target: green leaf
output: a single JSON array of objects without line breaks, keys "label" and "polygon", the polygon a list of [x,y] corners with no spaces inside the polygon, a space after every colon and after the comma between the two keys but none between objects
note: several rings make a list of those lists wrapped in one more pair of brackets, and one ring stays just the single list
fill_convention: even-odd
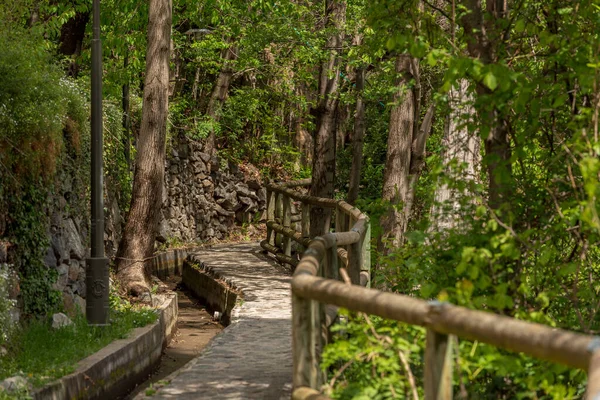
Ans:
[{"label": "green leaf", "polygon": [[484,85],[490,89],[490,90],[494,90],[497,88],[498,84],[496,77],[492,72],[487,72],[483,80]]}]

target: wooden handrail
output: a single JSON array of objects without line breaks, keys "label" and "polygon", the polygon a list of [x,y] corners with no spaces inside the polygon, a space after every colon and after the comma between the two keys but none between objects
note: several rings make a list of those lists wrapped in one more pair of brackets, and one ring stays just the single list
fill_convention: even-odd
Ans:
[{"label": "wooden handrail", "polygon": [[[452,400],[453,336],[478,341],[538,358],[585,370],[588,374],[587,400],[600,399],[600,338],[494,314],[438,302],[430,302],[412,297],[362,287],[357,283],[368,280],[370,265],[369,247],[370,231],[368,216],[344,201],[312,197],[289,188],[309,186],[309,179],[280,185],[268,184],[267,237],[260,245],[281,260],[296,267],[292,280],[293,400],[328,399],[318,392],[323,379],[319,366],[321,350],[327,339],[324,304],[333,305],[406,323],[425,327],[427,331],[425,355],[425,400]],[[308,211],[311,206],[328,207],[336,210],[335,231],[316,238],[308,238]],[[284,207],[283,215],[276,216],[274,204],[288,204],[292,199],[301,203],[301,229],[294,229],[291,225],[290,207]],[[288,252],[291,239],[306,249],[297,263]],[[347,267],[353,286],[336,280],[338,266]]]}]

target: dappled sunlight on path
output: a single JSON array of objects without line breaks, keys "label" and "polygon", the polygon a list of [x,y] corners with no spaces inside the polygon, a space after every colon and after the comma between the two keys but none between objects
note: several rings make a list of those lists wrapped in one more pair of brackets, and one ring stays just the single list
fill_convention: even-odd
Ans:
[{"label": "dappled sunlight on path", "polygon": [[288,399],[291,395],[292,362],[291,351],[291,321],[290,272],[261,253],[258,243],[243,243],[217,246],[195,253],[192,257],[208,266],[230,284],[243,292],[243,300],[232,312],[230,325],[220,335],[216,336],[200,355],[168,378],[169,382],[151,397],[157,399]]}]

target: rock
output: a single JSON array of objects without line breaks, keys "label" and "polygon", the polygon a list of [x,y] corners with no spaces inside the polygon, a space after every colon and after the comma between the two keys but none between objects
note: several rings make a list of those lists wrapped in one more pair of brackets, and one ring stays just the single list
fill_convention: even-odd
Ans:
[{"label": "rock", "polygon": [[[83,297],[85,297],[86,293],[86,284],[84,280],[79,280],[72,285],[72,290],[74,294],[78,294]],[[75,297],[75,304],[77,299]]]},{"label": "rock", "polygon": [[235,189],[238,195],[239,196],[250,197],[256,199],[254,200],[258,200],[258,198],[255,194],[251,192],[247,185],[246,185],[242,183],[238,183],[236,184],[235,185]]},{"label": "rock", "polygon": [[57,229],[53,229],[54,232],[51,233],[51,242],[54,253],[58,263],[66,261],[69,259],[69,253],[65,247],[60,233]]},{"label": "rock", "polygon": [[145,292],[140,296],[136,299],[140,302],[144,304],[152,304],[152,295],[149,293],[151,292]]},{"label": "rock", "polygon": [[73,323],[70,318],[66,315],[62,313],[57,313],[52,316],[52,328],[55,329],[59,329],[68,326],[72,325]]},{"label": "rock", "polygon": [[209,154],[201,152],[198,153],[198,154],[201,160],[205,163],[208,163],[206,162],[210,161],[211,157]]},{"label": "rock", "polygon": [[260,204],[266,204],[267,199],[266,188],[260,188],[256,193]]},{"label": "rock", "polygon": [[70,267],[69,266],[65,264],[61,264],[57,269],[58,275],[57,281],[54,283],[53,287],[57,290],[62,292],[66,286],[68,282],[69,276],[69,271]]},{"label": "rock", "polygon": [[214,156],[210,158],[211,171],[219,171],[220,165],[220,160],[218,156]]},{"label": "rock", "polygon": [[206,165],[202,162],[199,161],[193,164],[193,170],[194,174],[198,174],[207,172]]},{"label": "rock", "polygon": [[63,233],[64,235],[64,240],[66,247],[69,251],[70,257],[79,260],[83,260],[85,257],[85,249],[74,222],[72,218],[66,220]]},{"label": "rock", "polygon": [[0,346],[0,357],[6,356],[8,352],[6,348],[2,346]]},{"label": "rock", "polygon": [[259,178],[250,178],[246,180],[246,185],[247,183],[248,187],[256,191],[262,189],[262,186]]},{"label": "rock", "polygon": [[0,263],[6,263],[8,258],[8,242],[0,241]]},{"label": "rock", "polygon": [[71,281],[77,281],[78,279],[80,270],[79,265],[78,263],[73,263],[69,266],[68,275],[68,279]]},{"label": "rock", "polygon": [[218,204],[215,204],[215,211],[220,215],[227,217],[231,217],[235,215],[235,212],[226,210]]},{"label": "rock", "polygon": [[[74,301],[72,293],[70,288],[63,288],[63,307],[69,314],[73,315],[75,311]],[[64,290],[66,289],[67,291]]]},{"label": "rock", "polygon": [[81,314],[85,315],[86,313],[86,300],[80,296],[78,295],[77,295],[74,297],[75,301],[75,305]]},{"label": "rock", "polygon": [[25,377],[19,376],[14,376],[6,379],[0,382],[0,387],[6,392],[10,394],[17,392],[23,391],[28,389],[28,383]]}]

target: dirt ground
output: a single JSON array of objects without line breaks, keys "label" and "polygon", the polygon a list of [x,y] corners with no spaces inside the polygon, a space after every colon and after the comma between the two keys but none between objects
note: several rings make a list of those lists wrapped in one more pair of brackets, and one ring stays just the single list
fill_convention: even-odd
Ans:
[{"label": "dirt ground", "polygon": [[159,382],[197,356],[210,340],[224,328],[217,322],[213,321],[212,317],[203,305],[185,288],[180,285],[180,277],[170,277],[165,283],[170,289],[177,291],[179,311],[176,333],[163,353],[159,367],[146,381],[138,386],[126,399],[132,399],[139,393],[147,389],[152,384]]}]

